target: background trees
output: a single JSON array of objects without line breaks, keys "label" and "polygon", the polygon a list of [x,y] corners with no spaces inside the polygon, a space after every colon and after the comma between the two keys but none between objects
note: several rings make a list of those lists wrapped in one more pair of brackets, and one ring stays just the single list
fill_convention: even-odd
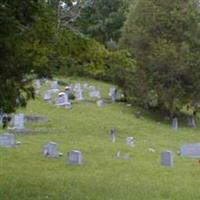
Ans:
[{"label": "background trees", "polygon": [[200,31],[199,27],[200,13],[199,4],[197,0],[189,0],[183,1],[179,0],[175,1],[169,0],[162,0],[158,1],[152,0],[139,0],[131,7],[123,32],[123,36],[121,41],[124,47],[128,48],[131,53],[137,62],[138,66],[131,82],[131,86],[129,90],[130,94],[132,100],[146,107],[152,107],[167,111],[172,115],[176,114],[185,105],[190,105],[199,98],[199,89],[197,86],[199,83],[200,73],[200,53],[199,49],[200,41]]}]

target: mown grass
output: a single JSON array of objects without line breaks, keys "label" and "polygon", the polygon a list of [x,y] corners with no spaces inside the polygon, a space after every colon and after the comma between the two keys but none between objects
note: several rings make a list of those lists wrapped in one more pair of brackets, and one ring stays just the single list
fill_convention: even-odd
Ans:
[{"label": "mown grass", "polygon": [[[200,199],[200,192],[199,188],[200,180],[200,166],[197,159],[184,158],[176,155],[176,152],[182,144],[195,142],[200,142],[200,128],[192,129],[185,126],[176,132],[172,130],[169,124],[160,122],[144,115],[139,119],[134,117],[133,113],[136,108],[128,107],[122,103],[108,104],[102,108],[97,107],[96,103],[91,101],[75,102],[71,110],[62,109],[46,103],[42,99],[38,98],[34,101],[30,101],[27,108],[19,111],[28,114],[34,114],[48,116],[49,120],[47,123],[40,123],[26,124],[27,128],[47,130],[46,132],[40,134],[24,135],[17,135],[17,140],[21,141],[22,145],[16,148],[9,149],[0,148],[0,200],[42,200],[46,199],[57,200],[196,200]],[[56,141],[59,145],[59,150],[64,153],[63,157],[56,159],[47,159],[42,156],[42,146],[49,141]],[[70,166],[67,162],[67,157],[66,153],[73,149],[77,149],[83,152],[84,158],[84,164],[81,166]],[[175,154],[175,166],[171,168],[162,167],[160,164],[160,153],[164,150],[172,150]],[[103,89],[103,94],[106,98],[110,86],[108,84],[94,81],[81,79],[80,82],[87,82],[92,83]],[[117,140],[115,144],[111,143],[109,139],[109,132],[112,127],[117,127]],[[135,148],[127,147],[124,140],[128,136],[134,136],[136,140]],[[117,151],[121,151],[130,155],[130,160],[117,159],[115,155]],[[65,82],[77,82],[77,80],[68,78]],[[150,146],[156,149],[155,153],[149,151]]]}]

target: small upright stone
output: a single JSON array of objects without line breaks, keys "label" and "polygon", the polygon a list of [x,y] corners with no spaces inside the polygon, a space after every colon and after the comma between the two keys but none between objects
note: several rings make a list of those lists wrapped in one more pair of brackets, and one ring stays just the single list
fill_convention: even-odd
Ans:
[{"label": "small upright stone", "polygon": [[117,132],[116,128],[112,128],[110,132],[110,138],[112,143],[115,143],[116,140],[116,136]]},{"label": "small upright stone", "polygon": [[68,160],[69,164],[76,165],[82,165],[83,163],[83,156],[81,152],[77,150],[73,150],[69,152],[68,153]]},{"label": "small upright stone", "polygon": [[6,133],[2,135],[0,135],[0,147],[15,147],[16,146],[16,142],[15,135],[13,134]]},{"label": "small upright stone", "polygon": [[161,153],[161,165],[164,166],[169,167],[173,167],[174,165],[173,156],[173,152],[169,151],[165,151]]},{"label": "small upright stone", "polygon": [[175,130],[179,129],[178,128],[178,120],[175,116],[172,120],[172,128]]},{"label": "small upright stone", "polygon": [[23,113],[18,113],[20,114],[16,114],[14,117],[14,129],[24,129],[24,126],[25,118]]},{"label": "small upright stone", "polygon": [[49,142],[46,144],[45,145],[43,149],[43,155],[46,157],[56,158],[60,156],[59,155],[58,147],[57,143],[53,142]]}]

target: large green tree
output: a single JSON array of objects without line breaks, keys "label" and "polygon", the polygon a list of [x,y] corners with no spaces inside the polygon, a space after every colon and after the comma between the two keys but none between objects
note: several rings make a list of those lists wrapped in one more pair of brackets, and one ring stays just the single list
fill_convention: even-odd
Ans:
[{"label": "large green tree", "polygon": [[13,112],[19,106],[25,105],[28,99],[34,97],[34,93],[31,81],[36,76],[47,76],[51,73],[49,67],[54,37],[54,22],[53,15],[44,2],[35,0],[2,0],[0,3],[0,29],[1,27],[0,36],[0,108],[5,112]]},{"label": "large green tree", "polygon": [[199,101],[200,97],[200,19],[200,15],[199,0],[158,0],[139,0],[131,7],[129,15],[123,30],[123,36],[120,43],[129,50],[136,60],[138,66],[131,80],[130,79],[129,90],[131,100],[140,104],[146,107],[152,107],[167,111],[172,115],[177,114],[184,105],[189,105],[193,106],[195,102]]},{"label": "large green tree", "polygon": [[86,6],[81,10],[79,18],[75,21],[75,23],[79,30],[83,33],[91,37],[96,39],[98,41],[105,44],[109,41],[111,40],[118,41],[118,40],[121,35],[121,27],[122,27],[126,17],[125,13],[127,9],[128,4],[126,0],[95,0],[88,6]]}]

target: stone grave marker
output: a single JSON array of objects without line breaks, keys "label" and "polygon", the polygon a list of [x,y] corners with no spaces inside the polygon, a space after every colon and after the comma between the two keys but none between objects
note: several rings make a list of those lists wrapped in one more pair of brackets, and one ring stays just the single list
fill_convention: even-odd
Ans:
[{"label": "stone grave marker", "polygon": [[20,114],[16,114],[14,117],[13,123],[14,129],[24,129],[24,126],[25,118],[23,113],[18,113]]},{"label": "stone grave marker", "polygon": [[36,79],[34,85],[36,90],[39,90],[41,87],[41,83],[39,79]]},{"label": "stone grave marker", "polygon": [[59,157],[59,153],[60,154],[58,150],[58,144],[54,142],[48,142],[48,143],[44,145],[43,151],[43,155],[46,157],[55,158]]},{"label": "stone grave marker", "polygon": [[115,143],[116,139],[116,135],[117,133],[116,128],[112,128],[110,131],[110,138],[112,143]]},{"label": "stone grave marker", "polygon": [[16,146],[16,142],[15,135],[13,134],[6,133],[2,135],[0,135],[0,147],[15,147]]},{"label": "stone grave marker", "polygon": [[51,103],[52,99],[51,98],[51,94],[50,90],[47,90],[45,93],[43,98],[44,100],[45,101],[49,103]]},{"label": "stone grave marker", "polygon": [[173,167],[174,165],[173,156],[173,152],[171,151],[165,151],[161,153],[161,165],[164,166],[169,167]]},{"label": "stone grave marker", "polygon": [[60,89],[59,88],[58,82],[59,81],[55,80],[51,82],[51,89],[56,90]]},{"label": "stone grave marker", "polygon": [[58,106],[66,108],[71,108],[71,102],[70,102],[67,94],[63,92],[62,92],[60,93],[59,93],[57,98],[56,99],[55,105],[56,104]]},{"label": "stone grave marker", "polygon": [[179,129],[178,128],[178,120],[175,116],[172,120],[172,128],[175,130]]},{"label": "stone grave marker", "polygon": [[195,119],[193,116],[189,116],[187,119],[188,125],[189,127],[196,128],[196,124]]},{"label": "stone grave marker", "polygon": [[126,144],[131,147],[134,147],[134,138],[132,137],[127,137],[126,140]]},{"label": "stone grave marker", "polygon": [[109,94],[110,98],[111,97],[112,102],[115,102],[117,97],[117,89],[113,87],[111,89],[110,87]]},{"label": "stone grave marker", "polygon": [[180,151],[180,155],[183,156],[193,157],[196,158],[194,157],[200,158],[200,143],[194,143],[192,144],[186,144],[181,146]]},{"label": "stone grave marker", "polygon": [[69,152],[68,153],[68,160],[69,164],[75,165],[79,165],[83,164],[83,156],[81,152],[77,150],[73,150]]}]

